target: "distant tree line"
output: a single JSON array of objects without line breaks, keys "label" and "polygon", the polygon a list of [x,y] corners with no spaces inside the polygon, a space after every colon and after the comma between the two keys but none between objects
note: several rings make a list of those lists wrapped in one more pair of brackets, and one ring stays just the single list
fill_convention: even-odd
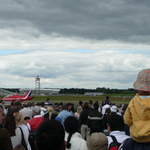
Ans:
[{"label": "distant tree line", "polygon": [[5,90],[16,93],[19,93],[20,89],[19,91],[19,88],[2,88]]},{"label": "distant tree line", "polygon": [[59,94],[85,94],[87,92],[95,92],[107,94],[133,94],[135,93],[134,89],[131,88],[127,89],[112,89],[103,87],[101,88],[99,87],[95,89],[91,89],[77,88],[65,88],[60,90]]}]

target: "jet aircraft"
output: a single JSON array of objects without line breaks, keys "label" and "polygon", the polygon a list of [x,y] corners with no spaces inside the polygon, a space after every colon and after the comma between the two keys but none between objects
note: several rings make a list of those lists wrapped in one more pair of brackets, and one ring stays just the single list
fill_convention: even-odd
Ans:
[{"label": "jet aircraft", "polygon": [[18,102],[27,101],[32,99],[31,93],[33,92],[31,90],[27,92],[23,95],[16,94],[4,97],[0,100],[5,101],[10,101],[13,102],[11,101]]}]

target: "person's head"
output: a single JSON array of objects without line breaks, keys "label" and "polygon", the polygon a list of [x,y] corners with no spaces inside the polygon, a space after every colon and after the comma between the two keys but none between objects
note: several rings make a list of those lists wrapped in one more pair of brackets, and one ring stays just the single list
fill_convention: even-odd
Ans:
[{"label": "person's head", "polygon": [[27,104],[26,107],[25,107],[19,111],[23,116],[24,117],[24,121],[25,119],[26,121],[31,119],[32,117],[32,111],[28,106],[27,108]]},{"label": "person's head", "polygon": [[88,110],[89,109],[89,105],[86,101],[83,106],[83,110]]},{"label": "person's head", "polygon": [[2,125],[4,121],[5,117],[4,109],[2,105],[0,105],[0,125]]},{"label": "person's head", "polygon": [[99,105],[96,101],[93,106],[94,108],[94,110],[98,110],[99,106]]},{"label": "person's head", "polygon": [[65,119],[64,124],[65,129],[66,131],[69,135],[67,141],[67,148],[70,148],[71,146],[70,142],[71,138],[74,133],[79,131],[79,122],[75,117],[71,116],[69,116],[69,117]]},{"label": "person's head", "polygon": [[67,105],[67,110],[71,112],[71,111],[74,112],[74,105],[71,103],[69,103],[65,104]]},{"label": "person's head", "polygon": [[65,141],[64,143],[65,132],[63,127],[60,122],[59,122],[55,120],[48,120],[46,121],[40,125],[40,126],[37,131],[36,136],[36,143],[38,150],[65,150]]},{"label": "person's head", "polygon": [[110,109],[112,113],[117,113],[118,109],[116,105],[112,105]]},{"label": "person's head", "polygon": [[133,85],[135,90],[141,95],[150,95],[150,69],[145,69],[141,71],[140,71],[137,76],[137,78]]},{"label": "person's head", "polygon": [[15,116],[16,126],[18,126],[24,124],[26,124],[26,122],[24,118],[24,117],[20,111],[18,114],[17,112]]},{"label": "person's head", "polygon": [[54,109],[53,106],[48,106],[47,108],[49,115],[49,120],[52,119],[52,114],[54,113]]},{"label": "person's head", "polygon": [[41,111],[40,106],[35,105],[32,109],[32,114],[33,116],[38,115],[42,112]]},{"label": "person's head", "polygon": [[81,101],[79,101],[79,105],[82,107],[83,106],[83,102]]},{"label": "person's head", "polygon": [[124,124],[123,117],[119,115],[115,114],[110,114],[112,115],[109,115],[107,122],[107,127],[109,131],[123,131],[124,129]]},{"label": "person's head", "polygon": [[90,107],[91,106],[93,105],[93,101],[91,100],[89,100]]},{"label": "person's head", "polygon": [[109,100],[109,96],[105,96],[107,97],[104,99]]},{"label": "person's head", "polygon": [[79,115],[82,111],[83,110],[81,106],[79,105],[77,108],[77,113],[79,113]]},{"label": "person's head", "polygon": [[104,134],[100,132],[94,132],[96,133],[92,133],[91,136],[88,137],[87,141],[88,149],[91,150],[108,150],[108,140],[105,134]]},{"label": "person's head", "polygon": [[111,110],[110,112],[110,105],[107,104],[103,106],[102,109],[102,113],[103,115],[107,115],[110,114]]},{"label": "person's head", "polygon": [[18,107],[14,106],[12,106],[8,108],[8,111],[6,116],[5,123],[4,127],[9,131],[10,136],[15,136],[16,122],[16,116],[18,116],[19,112],[19,111]]}]

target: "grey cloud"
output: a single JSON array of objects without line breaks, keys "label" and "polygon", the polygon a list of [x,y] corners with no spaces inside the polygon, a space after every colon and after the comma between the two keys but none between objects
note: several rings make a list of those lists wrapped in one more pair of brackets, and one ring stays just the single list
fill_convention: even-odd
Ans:
[{"label": "grey cloud", "polygon": [[95,0],[91,1],[91,0],[55,0],[56,1],[48,0],[42,0],[44,1],[36,0],[17,0],[11,3],[13,4],[9,6],[9,0],[3,1],[1,0],[0,12],[0,16],[1,28],[13,27],[16,28],[20,26],[20,24],[27,26],[31,26],[38,29],[42,33],[47,34],[51,34],[56,33],[59,35],[70,37],[78,37],[90,39],[105,40],[110,39],[123,41],[136,42],[149,42],[150,37],[149,34],[150,28],[149,26],[150,22],[149,17],[150,11],[149,6],[150,2],[145,0],[141,2],[140,0],[131,0],[133,1],[125,0],[104,0],[106,1]]},{"label": "grey cloud", "polygon": [[[14,83],[16,75],[17,77],[16,82],[18,82],[17,79],[23,79],[26,81],[31,82],[31,78],[33,79],[38,73],[44,82],[44,79],[46,86],[51,85],[55,87],[59,85],[62,87],[77,87],[90,88],[100,87],[123,88],[127,88],[131,87],[130,84],[134,81],[138,71],[144,68],[148,68],[150,63],[149,59],[146,59],[146,55],[142,56],[138,54],[132,55],[128,54],[114,53],[112,58],[112,53],[103,53],[99,52],[90,54],[84,54],[80,55],[72,53],[58,53],[48,52],[50,53],[45,52],[35,52],[15,55],[9,56],[1,56],[1,63],[0,68],[1,74],[5,74],[11,77]],[[24,82],[23,86],[28,86],[28,83]]]}]

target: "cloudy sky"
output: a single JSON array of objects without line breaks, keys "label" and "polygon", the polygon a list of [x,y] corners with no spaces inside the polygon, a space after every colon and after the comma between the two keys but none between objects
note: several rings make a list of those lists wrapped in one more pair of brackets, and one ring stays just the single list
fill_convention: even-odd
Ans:
[{"label": "cloudy sky", "polygon": [[150,1],[146,0],[64,0],[0,0],[0,87],[27,88],[35,88],[35,77],[40,74],[41,80],[41,87],[60,88],[94,88],[98,87],[121,88],[131,88],[138,72],[142,69],[149,68],[150,66],[150,21],[149,17],[150,11]]}]

